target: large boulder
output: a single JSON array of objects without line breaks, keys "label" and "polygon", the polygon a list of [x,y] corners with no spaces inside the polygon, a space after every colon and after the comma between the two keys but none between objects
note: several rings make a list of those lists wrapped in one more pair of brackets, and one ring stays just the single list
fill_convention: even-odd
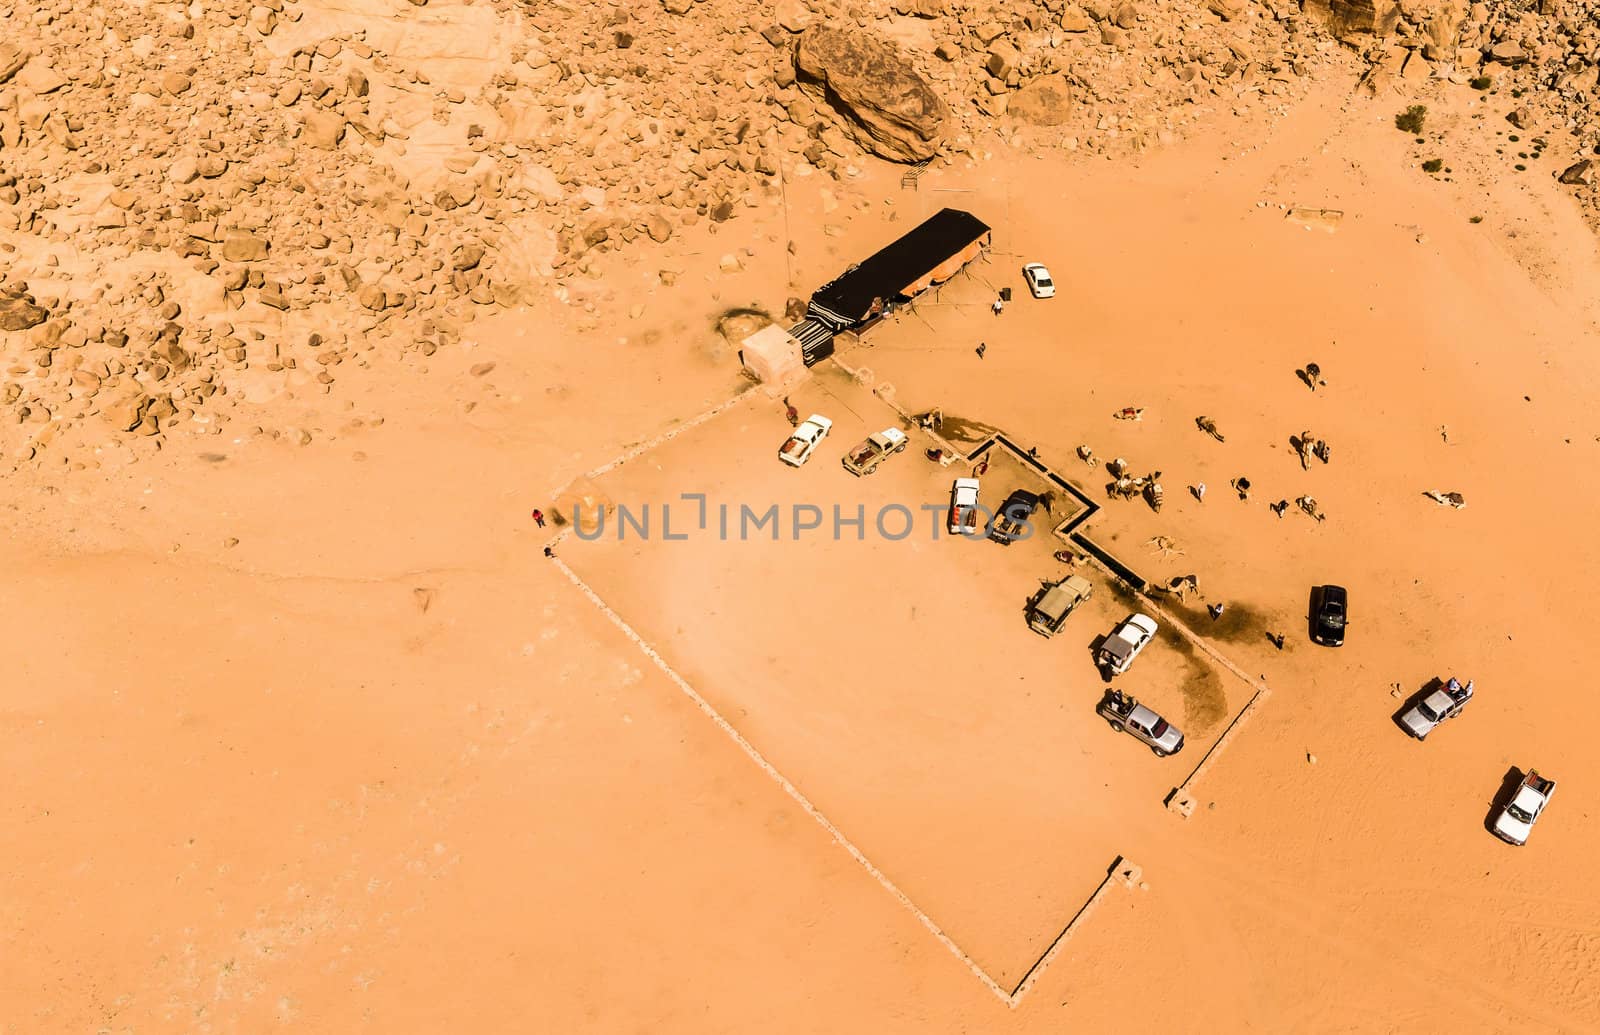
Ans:
[{"label": "large boulder", "polygon": [[1070,116],[1072,98],[1067,78],[1058,75],[1042,77],[1031,82],[1011,96],[1007,110],[1011,116],[1022,122],[1038,126],[1053,126],[1065,123]]},{"label": "large boulder", "polygon": [[0,330],[9,331],[20,331],[27,330],[44,322],[48,316],[47,311],[36,304],[31,296],[20,290],[0,291]]},{"label": "large boulder", "polygon": [[1400,10],[1395,0],[1302,0],[1302,10],[1325,25],[1331,34],[1338,37],[1359,33],[1387,34],[1395,28],[1400,19]]},{"label": "large boulder", "polygon": [[860,146],[889,160],[914,163],[935,155],[949,123],[949,108],[913,68],[905,53],[887,40],[848,28],[825,24],[810,28],[801,35],[796,52],[796,67],[801,88],[823,94],[845,120]]}]

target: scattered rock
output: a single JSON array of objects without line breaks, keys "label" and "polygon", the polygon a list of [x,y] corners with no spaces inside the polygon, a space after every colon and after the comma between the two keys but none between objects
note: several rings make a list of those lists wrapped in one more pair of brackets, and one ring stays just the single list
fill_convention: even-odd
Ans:
[{"label": "scattered rock", "polygon": [[32,296],[20,292],[0,293],[0,331],[21,331],[33,328],[44,322],[48,317],[47,311],[35,303]]},{"label": "scattered rock", "polygon": [[0,43],[0,85],[5,84],[28,62],[29,56],[12,43]]},{"label": "scattered rock", "polygon": [[1010,97],[1007,109],[1008,114],[1019,121],[1038,126],[1055,126],[1067,122],[1071,114],[1071,90],[1069,82],[1065,76],[1050,76],[1036,79]]},{"label": "scattered rock", "polygon": [[314,111],[305,116],[303,138],[309,146],[322,149],[331,149],[337,147],[344,137],[347,126],[345,118],[336,111]]},{"label": "scattered rock", "polygon": [[1593,159],[1583,159],[1568,167],[1559,175],[1558,181],[1565,185],[1586,185],[1590,184]]},{"label": "scattered rock", "polygon": [[1508,65],[1519,65],[1527,61],[1527,53],[1519,43],[1507,40],[1494,44],[1488,54],[1489,60]]},{"label": "scattered rock", "polygon": [[227,262],[258,262],[267,259],[270,249],[269,242],[252,233],[241,230],[229,230],[224,237],[222,245],[222,257]]}]

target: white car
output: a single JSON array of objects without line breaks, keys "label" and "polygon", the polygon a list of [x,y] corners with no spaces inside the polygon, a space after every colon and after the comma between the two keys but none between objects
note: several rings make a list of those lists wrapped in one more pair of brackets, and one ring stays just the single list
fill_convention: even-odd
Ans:
[{"label": "white car", "polygon": [[802,466],[809,458],[819,443],[826,438],[833,424],[830,419],[818,414],[813,414],[796,427],[795,431],[780,449],[780,459],[784,462],[796,467]]},{"label": "white car", "polygon": [[1156,621],[1148,616],[1135,613],[1128,618],[1101,644],[1096,656],[1097,664],[1113,675],[1123,675],[1136,658],[1154,637],[1158,629]]},{"label": "white car", "polygon": [[980,480],[971,478],[956,478],[953,483],[947,525],[950,535],[979,536],[978,505],[980,486]]},{"label": "white car", "polygon": [[1024,279],[1033,297],[1040,299],[1053,297],[1055,293],[1055,288],[1053,280],[1048,270],[1043,264],[1031,263],[1024,266],[1022,271]]},{"label": "white car", "polygon": [[1535,770],[1529,770],[1509,800],[1495,816],[1493,822],[1493,832],[1503,840],[1513,845],[1521,846],[1525,844],[1533,826],[1547,805],[1556,785],[1555,781],[1543,777]]}]

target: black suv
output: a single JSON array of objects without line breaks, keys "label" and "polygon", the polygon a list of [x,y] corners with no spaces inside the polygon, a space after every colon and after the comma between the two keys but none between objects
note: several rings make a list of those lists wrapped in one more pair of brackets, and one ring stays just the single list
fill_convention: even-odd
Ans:
[{"label": "black suv", "polygon": [[1311,637],[1314,642],[1326,646],[1336,647],[1343,645],[1348,621],[1348,600],[1346,588],[1335,585],[1325,585],[1313,588],[1313,603],[1311,615]]},{"label": "black suv", "polygon": [[1010,545],[1014,540],[1027,538],[1031,533],[1027,523],[1039,504],[1039,495],[1019,488],[1010,495],[992,521],[989,538],[1003,545]]}]

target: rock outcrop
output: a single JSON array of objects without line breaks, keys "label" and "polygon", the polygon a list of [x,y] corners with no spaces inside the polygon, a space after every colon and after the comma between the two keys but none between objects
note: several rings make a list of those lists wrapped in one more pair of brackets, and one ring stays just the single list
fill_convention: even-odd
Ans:
[{"label": "rock outcrop", "polygon": [[1392,0],[1303,0],[1303,10],[1326,27],[1331,34],[1340,38],[1359,33],[1385,34],[1393,30],[1400,21],[1400,7]]},{"label": "rock outcrop", "polygon": [[857,30],[824,23],[803,32],[796,51],[796,66],[801,81],[846,117],[845,123],[861,146],[886,159],[913,163],[934,156],[947,130],[950,109],[913,67],[905,53],[888,41]]}]

